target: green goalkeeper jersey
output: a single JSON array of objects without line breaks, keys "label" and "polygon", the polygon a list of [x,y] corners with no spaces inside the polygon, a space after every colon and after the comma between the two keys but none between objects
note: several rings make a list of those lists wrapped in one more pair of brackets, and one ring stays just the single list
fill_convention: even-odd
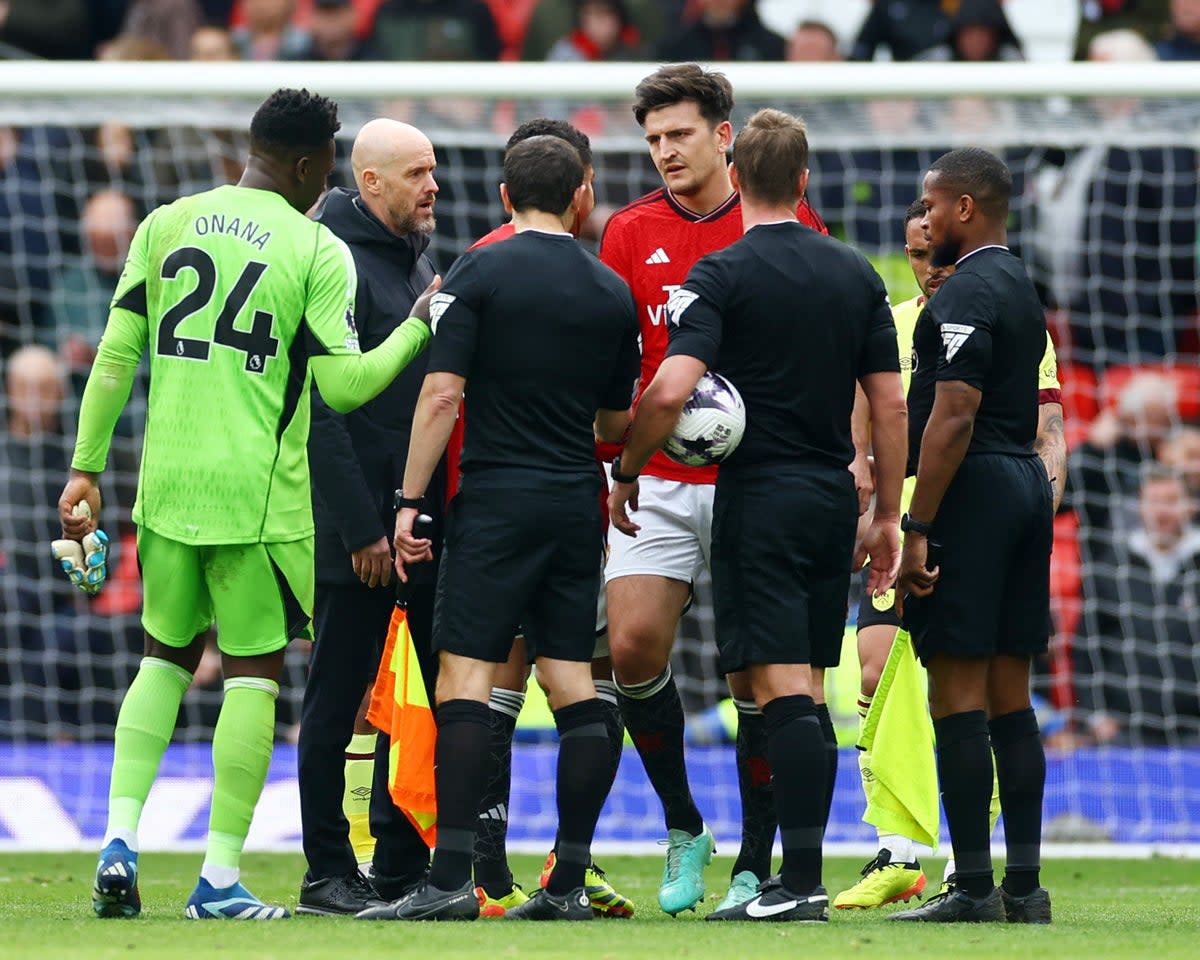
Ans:
[{"label": "green goalkeeper jersey", "polygon": [[326,228],[293,209],[281,195],[267,190],[225,186],[157,208],[138,228],[112,303],[114,315],[126,310],[137,317],[144,341],[127,346],[149,351],[150,382],[143,453],[134,521],[168,538],[193,545],[288,541],[308,537],[313,530],[306,445],[309,427],[309,356],[360,353],[353,310],[357,278],[348,248]]}]

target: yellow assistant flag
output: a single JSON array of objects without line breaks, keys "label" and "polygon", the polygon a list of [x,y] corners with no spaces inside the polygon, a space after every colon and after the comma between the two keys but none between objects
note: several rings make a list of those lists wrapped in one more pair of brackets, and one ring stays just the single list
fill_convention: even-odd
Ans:
[{"label": "yellow assistant flag", "polygon": [[886,832],[910,838],[936,850],[938,844],[940,809],[933,730],[927,706],[927,686],[924,672],[917,660],[909,633],[901,628],[897,633],[859,737],[858,744],[867,802],[863,820]]},{"label": "yellow assistant flag", "polygon": [[436,726],[403,605],[397,604],[393,612],[367,715],[368,722],[390,737],[389,772],[389,793],[394,803],[410,820],[430,848],[436,845],[436,795],[434,773]]}]

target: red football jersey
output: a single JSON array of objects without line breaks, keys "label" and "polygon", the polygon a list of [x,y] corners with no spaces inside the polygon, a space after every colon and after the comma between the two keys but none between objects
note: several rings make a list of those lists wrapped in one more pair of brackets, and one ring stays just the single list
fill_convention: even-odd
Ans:
[{"label": "red football jersey", "polygon": [[[604,230],[599,258],[627,281],[635,297],[641,333],[641,376],[637,399],[651,382],[666,353],[669,340],[665,307],[670,295],[683,284],[693,264],[706,255],[731,245],[743,235],[740,198],[736,192],[710,214],[698,215],[686,209],[666,188],[660,188],[614,213]],[[657,450],[643,471],[647,475],[688,483],[715,483],[718,467],[689,467],[676,463]],[[823,233],[829,230],[805,199],[796,210],[799,221]]]}]

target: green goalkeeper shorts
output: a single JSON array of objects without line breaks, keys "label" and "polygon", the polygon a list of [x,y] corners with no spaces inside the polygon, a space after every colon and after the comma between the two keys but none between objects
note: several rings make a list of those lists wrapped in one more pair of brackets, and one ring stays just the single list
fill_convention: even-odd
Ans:
[{"label": "green goalkeeper shorts", "polygon": [[143,626],[151,637],[171,647],[184,647],[216,622],[219,649],[229,656],[248,657],[276,652],[296,637],[308,638],[314,591],[313,537],[287,542],[226,545],[188,545],[162,536],[143,526],[138,529],[138,554],[143,584]]}]

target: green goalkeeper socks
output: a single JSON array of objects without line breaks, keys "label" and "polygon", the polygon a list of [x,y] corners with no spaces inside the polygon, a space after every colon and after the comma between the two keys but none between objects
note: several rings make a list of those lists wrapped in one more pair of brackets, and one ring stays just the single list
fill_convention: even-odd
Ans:
[{"label": "green goalkeeper socks", "polygon": [[137,851],[137,830],[142,810],[154,781],[163,755],[174,730],[182,698],[191,683],[192,675],[182,667],[159,658],[144,657],[123,701],[116,727],[105,844],[115,839],[122,839],[132,851]]},{"label": "green goalkeeper socks", "polygon": [[224,700],[213,738],[212,750],[214,781],[206,854],[201,876],[216,888],[225,888],[238,881],[240,856],[256,806],[263,788],[272,753],[275,724],[275,703],[279,690],[277,682],[261,678],[235,677],[224,681]]}]

